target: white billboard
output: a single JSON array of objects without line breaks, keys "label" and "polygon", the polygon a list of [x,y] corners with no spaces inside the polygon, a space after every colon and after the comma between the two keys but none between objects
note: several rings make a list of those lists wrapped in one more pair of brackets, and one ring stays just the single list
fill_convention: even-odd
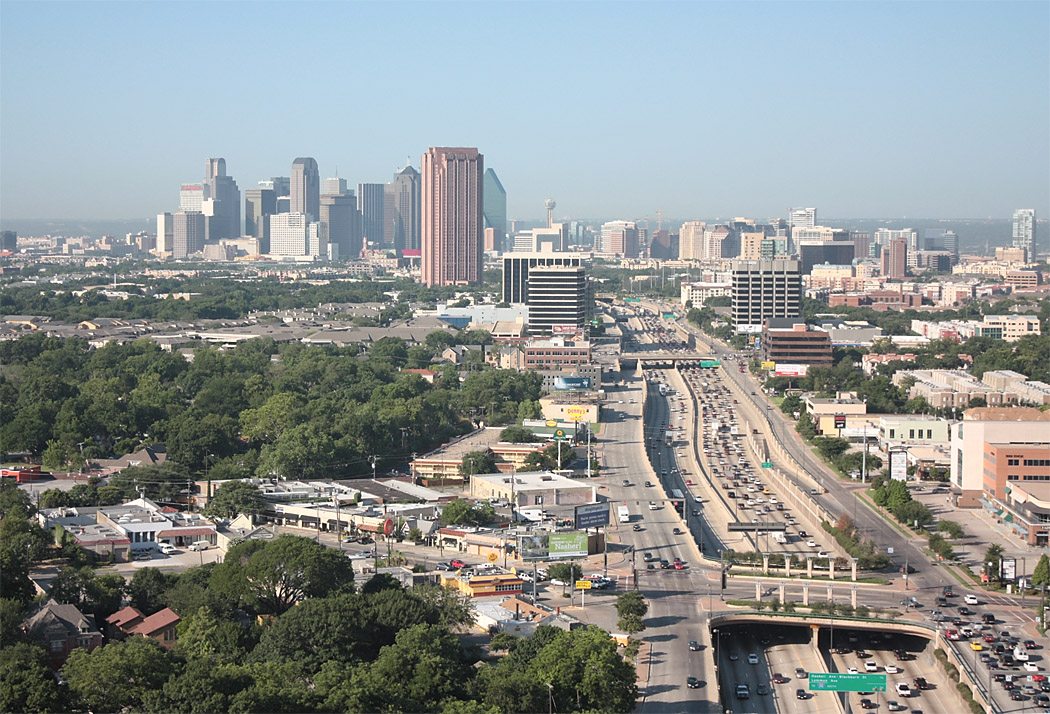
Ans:
[{"label": "white billboard", "polygon": [[1001,576],[1004,581],[1013,581],[1016,577],[1016,560],[1013,558],[1003,558],[1001,562],[1002,566]]},{"label": "white billboard", "polygon": [[794,364],[776,363],[774,370],[774,375],[782,377],[805,377],[808,373],[808,365],[798,364]]},{"label": "white billboard", "polygon": [[760,334],[762,331],[762,324],[741,324],[736,326],[736,332],[739,334]]},{"label": "white billboard", "polygon": [[903,450],[892,450],[889,454],[889,467],[891,479],[899,481],[907,481],[907,452]]}]

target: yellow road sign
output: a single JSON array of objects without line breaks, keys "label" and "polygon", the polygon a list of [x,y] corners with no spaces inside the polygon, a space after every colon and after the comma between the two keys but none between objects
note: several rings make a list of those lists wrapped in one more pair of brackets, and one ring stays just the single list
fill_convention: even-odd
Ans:
[{"label": "yellow road sign", "polygon": [[494,562],[498,559],[498,555],[494,552],[490,552],[487,556],[487,560],[490,562]]},{"label": "yellow road sign", "polygon": [[588,590],[592,588],[592,582],[589,580],[578,580],[575,584],[575,589]]}]

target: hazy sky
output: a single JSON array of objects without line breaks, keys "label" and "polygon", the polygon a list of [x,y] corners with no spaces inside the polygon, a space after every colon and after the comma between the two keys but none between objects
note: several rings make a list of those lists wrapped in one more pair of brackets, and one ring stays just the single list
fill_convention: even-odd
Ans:
[{"label": "hazy sky", "polygon": [[351,183],[388,181],[395,170],[433,145],[478,146],[507,189],[509,218],[539,218],[545,197],[556,198],[558,216],[639,218],[643,216],[779,216],[790,206],[817,206],[824,217],[1007,217],[1018,207],[1035,207],[1041,218],[1050,214],[1050,2],[775,2],[375,3],[303,2],[1,2],[0,7],[0,218],[138,218],[177,208],[179,183],[202,180],[206,156],[224,157],[242,191],[273,175],[288,175],[295,156],[314,156],[324,178],[337,172]]}]

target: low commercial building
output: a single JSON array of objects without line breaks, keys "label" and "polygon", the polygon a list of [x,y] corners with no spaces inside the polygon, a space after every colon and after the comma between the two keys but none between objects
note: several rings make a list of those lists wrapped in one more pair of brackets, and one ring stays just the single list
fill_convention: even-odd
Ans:
[{"label": "low commercial building", "polygon": [[564,393],[556,393],[542,397],[539,401],[544,419],[574,422],[582,422],[595,423],[599,422],[601,406],[597,396],[592,394],[578,394],[571,396]]},{"label": "low commercial building", "polygon": [[449,574],[441,576],[441,586],[455,589],[467,596],[474,598],[520,594],[523,590],[524,582],[518,575],[511,573],[490,573],[475,575],[462,575]]},{"label": "low commercial building", "polygon": [[517,444],[499,441],[503,427],[485,427],[458,438],[410,462],[411,475],[423,485],[429,487],[444,485],[457,485],[466,483],[466,476],[459,471],[463,458],[468,452],[485,451],[492,455],[500,472],[507,473],[523,468],[529,454],[543,449],[547,445],[542,443]]},{"label": "low commercial building", "polygon": [[961,492],[957,504],[962,507],[978,507],[985,492],[985,444],[994,444],[1005,450],[1011,445],[1047,444],[1050,440],[1050,413],[1027,407],[997,408],[985,407],[968,409],[962,414],[962,420],[952,425],[950,438],[951,446],[951,465],[950,478],[952,485]]},{"label": "low commercial building", "polygon": [[901,415],[880,417],[878,435],[879,445],[882,450],[887,451],[891,448],[941,444],[947,444],[949,440],[949,424],[947,420],[932,416],[924,415]]},{"label": "low commercial building", "polygon": [[966,409],[971,400],[978,397],[984,399],[987,406],[996,407],[1012,404],[1018,401],[1018,393],[1011,389],[998,390],[979,381],[971,374],[964,370],[900,370],[892,376],[893,385],[900,387],[910,378],[914,381],[908,392],[909,398],[923,397],[932,407],[940,409],[951,408]]},{"label": "low commercial building", "polygon": [[528,369],[541,369],[562,368],[584,364],[591,362],[591,347],[590,342],[556,337],[546,340],[534,340],[524,345],[524,367]]},{"label": "low commercial building", "polygon": [[765,321],[762,332],[762,348],[765,361],[786,364],[803,364],[813,366],[829,366],[833,364],[832,346],[828,332],[811,329],[804,323],[791,318],[770,318]]},{"label": "low commercial building", "polygon": [[732,296],[732,283],[727,281],[722,283],[699,282],[693,283],[682,282],[681,287],[681,302],[682,306],[690,305],[695,308],[701,308],[707,300],[713,297]]},{"label": "low commercial building", "polygon": [[984,496],[980,503],[1002,523],[1007,524],[1016,536],[1030,545],[1045,547],[1050,544],[1050,457],[1050,443],[1044,441],[1036,443],[985,443],[983,468],[984,482]]},{"label": "low commercial building", "polygon": [[865,321],[853,321],[837,319],[819,319],[812,325],[813,329],[828,333],[832,346],[847,347],[855,346],[864,347],[870,347],[877,340],[884,336],[884,330]]},{"label": "low commercial building", "polygon": [[864,374],[871,376],[875,373],[878,367],[885,364],[896,361],[909,362],[914,362],[917,356],[912,353],[867,353],[862,356],[861,361],[861,368]]},{"label": "low commercial building", "polygon": [[470,482],[470,497],[479,500],[499,500],[514,504],[519,507],[531,506],[580,505],[595,503],[597,494],[595,487],[579,481],[546,471],[528,472],[473,475]]}]

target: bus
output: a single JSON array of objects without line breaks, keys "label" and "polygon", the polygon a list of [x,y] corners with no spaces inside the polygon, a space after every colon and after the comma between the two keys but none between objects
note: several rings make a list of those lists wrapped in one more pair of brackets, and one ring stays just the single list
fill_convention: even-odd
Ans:
[{"label": "bus", "polygon": [[678,489],[672,489],[671,494],[672,504],[675,509],[680,515],[683,513],[684,503],[684,497],[682,491]]},{"label": "bus", "polygon": [[627,506],[625,505],[621,505],[617,507],[618,518],[619,522],[624,523],[629,523],[631,519],[631,516]]}]

